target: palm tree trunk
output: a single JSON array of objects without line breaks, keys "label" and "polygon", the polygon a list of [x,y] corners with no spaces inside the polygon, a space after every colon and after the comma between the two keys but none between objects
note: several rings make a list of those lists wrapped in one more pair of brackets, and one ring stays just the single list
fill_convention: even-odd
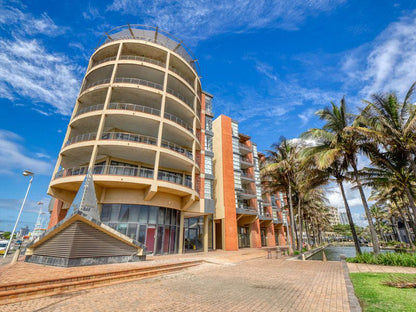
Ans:
[{"label": "palm tree trunk", "polygon": [[351,213],[346,197],[344,189],[343,184],[340,180],[338,183],[343,199],[345,208],[351,231],[353,238],[354,243],[357,255],[361,254],[361,251],[359,243]]},{"label": "palm tree trunk", "polygon": [[399,206],[395,200],[394,199],[394,203],[396,207],[399,212],[404,224],[407,237],[408,237],[410,245],[413,247],[414,246],[412,238],[410,232],[408,222],[407,223],[405,215],[403,211]]},{"label": "palm tree trunk", "polygon": [[308,224],[306,218],[304,221],[305,230],[307,239],[307,244],[309,245],[311,240],[310,237],[309,228],[307,224]]},{"label": "palm tree trunk", "polygon": [[379,254],[380,250],[378,238],[375,230],[371,214],[367,203],[363,189],[358,177],[358,172],[356,164],[354,158],[351,158],[351,165],[353,168],[355,177],[355,181],[357,185],[366,215],[368,222],[372,241],[373,245],[373,250],[375,254]]},{"label": "palm tree trunk", "polygon": [[403,243],[403,240],[402,239],[399,231],[397,222],[395,217],[393,216],[392,215],[391,221],[393,225],[394,231],[396,233],[396,237],[399,242],[402,243]]},{"label": "palm tree trunk", "polygon": [[299,244],[298,249],[301,253],[302,252],[303,244],[303,220],[302,213],[301,200],[299,195],[298,204],[299,222]]},{"label": "palm tree trunk", "polygon": [[413,195],[410,190],[408,186],[406,184],[405,189],[405,191],[409,201],[409,204],[413,212],[414,222],[416,221],[416,208],[414,200]]},{"label": "palm tree trunk", "polygon": [[294,237],[295,239],[294,230],[295,226],[294,225],[294,219],[293,212],[292,197],[291,180],[289,174],[288,176],[288,183],[289,207],[291,230],[291,238],[292,250],[296,250],[295,246]]},{"label": "palm tree trunk", "polygon": [[296,220],[293,221],[295,221],[294,224],[295,237],[296,241],[296,248],[300,247],[299,246],[299,239],[298,228]]}]

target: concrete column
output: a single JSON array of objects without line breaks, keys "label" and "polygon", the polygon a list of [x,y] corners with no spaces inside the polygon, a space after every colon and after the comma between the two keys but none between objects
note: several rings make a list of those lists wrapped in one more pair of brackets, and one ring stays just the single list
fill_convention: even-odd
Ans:
[{"label": "concrete column", "polygon": [[181,211],[180,218],[180,225],[179,240],[179,244],[178,253],[181,254],[183,253],[183,249],[184,235],[184,213],[185,212]]},{"label": "concrete column", "polygon": [[208,240],[209,224],[209,220],[208,215],[204,215],[204,224],[203,241],[203,246],[204,252],[208,252],[208,244],[209,238]]}]

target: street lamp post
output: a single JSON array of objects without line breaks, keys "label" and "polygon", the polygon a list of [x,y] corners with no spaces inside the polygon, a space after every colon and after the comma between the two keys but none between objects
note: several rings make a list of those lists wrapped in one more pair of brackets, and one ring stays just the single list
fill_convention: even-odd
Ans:
[{"label": "street lamp post", "polygon": [[5,258],[6,257],[10,247],[13,237],[14,234],[21,215],[24,205],[30,189],[33,179],[34,173],[28,170],[24,170],[23,173],[24,176],[31,176],[27,190],[22,204],[20,210],[15,224],[12,232],[6,249],[3,258]]}]

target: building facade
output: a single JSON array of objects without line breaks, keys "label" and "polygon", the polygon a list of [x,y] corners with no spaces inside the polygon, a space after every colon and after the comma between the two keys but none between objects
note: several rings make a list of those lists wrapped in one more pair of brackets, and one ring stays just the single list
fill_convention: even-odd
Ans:
[{"label": "building facade", "polygon": [[285,246],[286,242],[284,228],[283,215],[281,205],[283,201],[283,194],[270,194],[261,182],[260,175],[260,162],[259,157],[265,157],[258,153],[256,144],[252,142],[250,137],[239,132],[238,123],[227,116],[221,115],[213,123],[214,138],[213,142],[214,150],[215,202],[215,234],[216,248],[221,248],[227,250],[235,250],[246,247],[276,246],[276,241]]},{"label": "building facade", "polygon": [[146,245],[149,253],[161,254],[182,252],[186,249],[207,251],[212,237],[209,233],[214,207],[212,196],[212,174],[205,177],[204,167],[209,167],[212,152],[205,154],[205,143],[210,137],[209,128],[206,135],[205,125],[212,116],[211,96],[202,91],[195,58],[178,39],[158,29],[139,25],[133,26],[127,25],[108,32],[104,41],[91,56],[56,165],[48,192],[54,199],[49,228],[62,220],[87,172],[92,170],[102,222]]},{"label": "building facade", "polygon": [[69,123],[47,193],[53,197],[49,209],[51,213],[49,229],[64,219],[87,173],[92,171],[101,222],[145,245],[149,254],[163,254],[202,251],[213,249],[235,250],[239,248],[287,245],[287,212],[283,193],[270,194],[260,179],[261,154],[249,136],[241,134],[238,129],[238,123],[223,115],[213,120],[212,95],[202,90],[196,61],[191,52],[175,37],[158,29],[140,25],[127,25],[111,30],[92,55]]}]

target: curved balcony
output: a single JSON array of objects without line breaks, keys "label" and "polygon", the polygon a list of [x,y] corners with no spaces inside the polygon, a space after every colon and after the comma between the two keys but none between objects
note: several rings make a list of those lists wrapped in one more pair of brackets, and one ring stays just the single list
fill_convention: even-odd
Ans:
[{"label": "curved balcony", "polygon": [[165,111],[164,116],[165,118],[170,120],[180,125],[186,129],[193,134],[193,128],[187,123],[180,118],[170,113],[166,112]]},{"label": "curved balcony", "polygon": [[163,90],[163,88],[162,84],[157,83],[142,79],[138,78],[119,77],[118,77],[113,81],[116,83],[126,83],[137,84],[153,88],[160,90]]},{"label": "curved balcony", "polygon": [[134,134],[125,132],[104,132],[101,137],[102,140],[114,140],[129,141],[147,144],[153,145],[157,145],[157,138],[138,134]]},{"label": "curved balcony", "polygon": [[153,64],[164,68],[166,65],[165,63],[154,59],[142,56],[128,55],[121,55],[119,60],[131,60],[144,62]]},{"label": "curved balcony", "polygon": [[166,91],[168,93],[176,97],[186,104],[193,110],[193,103],[186,98],[180,93],[176,91],[171,88],[167,88]]},{"label": "curved balcony", "polygon": [[137,104],[129,103],[110,103],[108,109],[117,110],[126,110],[139,112],[160,116],[161,112],[159,109],[154,108],[147,106]]},{"label": "curved balcony", "polygon": [[[138,177],[152,179],[154,178],[154,169],[150,168],[139,168],[132,166],[103,165],[102,165],[98,165],[93,168],[93,175],[112,175],[123,176]],[[183,175],[179,173],[168,172],[159,170],[157,180],[165,181],[185,186],[192,189],[192,183],[191,179],[183,178]],[[56,173],[54,179],[73,176],[86,175],[88,170],[88,166],[80,166],[61,170]]]},{"label": "curved balcony", "polygon": [[104,104],[96,104],[98,105],[94,105],[83,108],[78,110],[74,117],[79,116],[79,115],[93,111],[102,110],[104,108]]},{"label": "curved balcony", "polygon": [[162,140],[162,142],[161,146],[169,149],[186,156],[187,157],[192,160],[193,160],[193,156],[192,151],[189,150],[183,147],[171,142],[164,140]]},{"label": "curved balcony", "polygon": [[93,63],[91,67],[91,69],[103,63],[112,61],[116,60],[116,56],[111,56],[113,57],[108,57],[98,61],[94,62]]},{"label": "curved balcony", "polygon": [[88,89],[98,85],[106,84],[110,83],[111,79],[109,78],[106,79],[95,81],[88,83],[85,84],[80,93],[81,93]]},{"label": "curved balcony", "polygon": [[185,81],[188,83],[192,90],[193,90],[193,87],[194,83],[180,71],[175,68],[176,67],[169,66],[169,70],[175,73],[179,76]]},{"label": "curved balcony", "polygon": [[66,144],[64,145],[67,146],[76,143],[86,141],[91,141],[96,139],[96,137],[97,133],[95,132],[93,133],[88,133],[75,136],[67,140]]}]

